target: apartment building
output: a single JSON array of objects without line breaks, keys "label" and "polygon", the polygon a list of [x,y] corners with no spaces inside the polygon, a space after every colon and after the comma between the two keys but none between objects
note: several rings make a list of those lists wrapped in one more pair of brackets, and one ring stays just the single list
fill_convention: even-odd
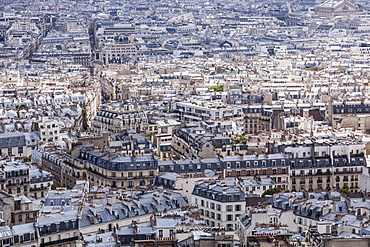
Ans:
[{"label": "apartment building", "polygon": [[58,120],[47,117],[49,116],[46,116],[42,117],[38,120],[33,122],[32,125],[32,130],[38,133],[39,137],[40,137],[40,141],[44,142],[56,142],[60,141],[60,134],[59,136],[60,130],[60,125]]},{"label": "apartment building", "polygon": [[241,108],[236,106],[227,106],[220,102],[212,101],[214,102],[200,101],[195,101],[193,102],[176,102],[173,109],[178,111],[179,120],[184,121],[195,121],[211,119],[216,120],[231,120],[229,119],[242,120],[243,118],[243,113]]},{"label": "apartment building", "polygon": [[104,151],[98,151],[88,147],[83,147],[80,152],[79,156],[72,161],[75,163],[66,163],[69,165],[70,171],[65,174],[65,177],[85,177],[93,185],[106,185],[108,184],[113,187],[130,188],[138,186],[152,185],[156,174],[157,174],[157,161],[152,155],[140,156],[122,156],[115,153],[111,153]]},{"label": "apartment building", "polygon": [[359,129],[363,131],[363,132],[367,132],[370,128],[370,102],[366,100],[362,100],[358,99],[353,101],[345,101],[333,100],[329,101],[329,104],[327,109],[328,113],[328,119],[332,124],[333,128],[346,127],[351,128],[355,130]]},{"label": "apartment building", "polygon": [[201,218],[205,220],[207,224],[212,227],[224,227],[228,229],[236,229],[237,217],[238,217],[245,212],[245,194],[234,180],[219,180],[217,181],[214,180],[210,181],[199,182],[194,188],[192,195],[192,202],[198,206],[200,212]]},{"label": "apartment building", "polygon": [[35,132],[20,132],[8,132],[0,133],[0,156],[6,157],[4,156],[20,158],[30,156],[34,147],[36,146],[40,139],[39,135]]},{"label": "apartment building", "polygon": [[91,122],[91,128],[94,133],[100,133],[103,131],[107,131],[111,133],[118,133],[125,132],[128,130],[134,130],[138,133],[142,133],[146,134],[148,127],[148,122],[147,117],[144,111],[139,107],[133,104],[126,102],[122,102],[120,103],[116,103],[101,105],[100,109],[97,114]]}]

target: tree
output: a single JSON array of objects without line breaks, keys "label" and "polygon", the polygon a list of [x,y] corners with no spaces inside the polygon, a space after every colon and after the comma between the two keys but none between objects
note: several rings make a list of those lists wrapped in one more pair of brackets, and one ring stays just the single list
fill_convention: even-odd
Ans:
[{"label": "tree", "polygon": [[341,188],[339,191],[340,193],[345,194],[349,194],[352,192],[347,188]]},{"label": "tree", "polygon": [[18,105],[17,104],[16,109],[20,110],[24,109],[28,109],[28,106],[27,105],[23,103],[23,104]]},{"label": "tree", "polygon": [[57,184],[53,183],[51,186],[51,190],[55,190],[57,186]]},{"label": "tree", "polygon": [[341,66],[337,66],[336,68],[338,71],[345,72],[347,69],[345,67]]},{"label": "tree", "polygon": [[32,155],[23,157],[23,161],[26,162],[30,162],[31,160],[31,156]]},{"label": "tree", "polygon": [[264,197],[267,195],[273,195],[274,193],[282,191],[282,189],[278,187],[273,187],[275,188],[267,189],[267,190],[263,192],[261,196]]},{"label": "tree", "polygon": [[88,122],[87,113],[85,109],[82,109],[83,124],[83,127],[86,131],[88,127]]}]

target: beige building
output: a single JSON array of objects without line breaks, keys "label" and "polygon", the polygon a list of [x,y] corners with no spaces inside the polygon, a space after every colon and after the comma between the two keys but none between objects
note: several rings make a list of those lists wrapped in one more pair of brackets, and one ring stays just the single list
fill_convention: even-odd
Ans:
[{"label": "beige building", "polygon": [[40,137],[40,141],[45,143],[46,142],[56,142],[60,141],[59,137],[60,129],[59,123],[56,119],[52,119],[46,116],[41,118],[39,121],[34,121],[32,124],[32,130],[36,132],[37,132]]},{"label": "beige building", "polygon": [[109,44],[104,44],[101,49],[101,51],[97,52],[95,55],[96,60],[98,60],[102,61],[106,65],[113,62],[114,61],[122,61],[126,59],[130,56],[133,56],[137,54],[137,50],[135,46],[133,44],[119,43],[107,43]]},{"label": "beige building", "polygon": [[99,134],[105,131],[112,133],[120,133],[124,132],[128,130],[136,130],[137,133],[146,133],[148,128],[148,122],[147,117],[144,111],[134,104],[130,104],[126,102],[122,102],[116,103],[102,105],[99,111],[95,117],[92,121],[91,128],[93,132]]},{"label": "beige building", "polygon": [[345,16],[352,15],[357,13],[357,6],[345,0],[339,1],[331,0],[329,0],[317,6],[315,9],[316,14],[321,17]]}]

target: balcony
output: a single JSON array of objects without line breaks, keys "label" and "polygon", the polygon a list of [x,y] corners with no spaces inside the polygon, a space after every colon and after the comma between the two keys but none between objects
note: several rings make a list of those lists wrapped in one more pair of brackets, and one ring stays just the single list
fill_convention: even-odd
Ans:
[{"label": "balcony", "polygon": [[356,154],[352,153],[349,155],[352,157],[364,157],[364,153],[360,153]]},{"label": "balcony", "polygon": [[358,170],[356,170],[350,171],[351,170],[341,171],[337,171],[333,173],[335,174],[349,174],[358,173],[362,173],[362,169]]},{"label": "balcony", "polygon": [[41,243],[40,246],[41,247],[51,246],[65,243],[69,243],[74,242],[78,240],[78,237],[70,237],[72,238],[68,238],[54,241],[46,243]]},{"label": "balcony", "polygon": [[20,183],[9,183],[8,182],[7,187],[17,187],[25,185],[29,185],[29,182],[24,182]]},{"label": "balcony", "polygon": [[30,192],[35,191],[48,190],[48,188],[40,187],[38,188],[31,188],[30,191],[32,191]]}]

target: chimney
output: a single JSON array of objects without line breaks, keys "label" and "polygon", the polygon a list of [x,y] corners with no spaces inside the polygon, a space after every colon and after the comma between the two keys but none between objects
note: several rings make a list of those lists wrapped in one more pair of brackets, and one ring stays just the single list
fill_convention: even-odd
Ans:
[{"label": "chimney", "polygon": [[129,211],[133,210],[132,209],[132,201],[129,199],[123,199],[122,202],[124,204],[128,207]]},{"label": "chimney", "polygon": [[342,215],[340,214],[336,214],[334,219],[336,220],[334,221],[339,221],[342,217]]},{"label": "chimney", "polygon": [[141,201],[138,196],[135,196],[134,199],[135,204],[136,203],[138,208],[141,208]]},{"label": "chimney", "polygon": [[107,202],[106,207],[111,215],[113,214],[113,208],[112,204],[108,203]]},{"label": "chimney", "polygon": [[150,218],[150,223],[152,227],[156,226],[156,217],[153,215],[151,215]]},{"label": "chimney", "polygon": [[89,206],[91,207],[89,207],[94,216],[96,216],[96,207],[92,205]]},{"label": "chimney", "polygon": [[156,193],[154,193],[153,196],[154,200],[158,203],[156,204],[160,204],[160,195]]}]

